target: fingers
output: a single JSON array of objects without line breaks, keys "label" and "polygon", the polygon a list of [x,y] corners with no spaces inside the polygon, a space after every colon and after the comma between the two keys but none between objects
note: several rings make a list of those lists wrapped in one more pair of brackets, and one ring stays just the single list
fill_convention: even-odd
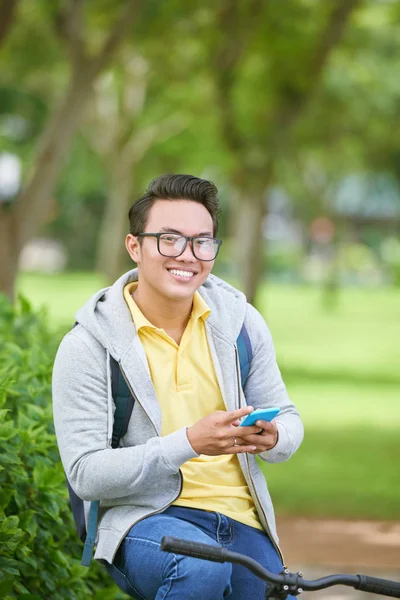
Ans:
[{"label": "fingers", "polygon": [[229,454],[234,454],[245,453],[258,454],[274,447],[276,443],[276,437],[268,433],[265,437],[255,434],[256,435],[246,436],[245,439],[240,437],[232,436],[225,447],[222,453]]},{"label": "fingers", "polygon": [[[231,442],[229,439],[224,453],[230,454],[249,453],[254,454],[258,454],[274,447],[277,442],[277,428],[276,423],[267,421],[259,420],[252,426],[236,426],[237,420],[231,422],[232,429],[231,438]],[[253,407],[246,407],[246,409],[242,409],[228,413],[230,418],[237,413],[246,414],[244,411]],[[232,445],[235,440],[236,445]],[[249,410],[247,414],[253,411]]]},{"label": "fingers", "polygon": [[[277,444],[278,438],[278,431],[276,423],[263,421],[256,421],[257,431],[249,435],[242,436],[236,438],[238,444],[245,446],[253,445],[257,447],[249,452],[253,454],[258,454],[271,449]],[[263,428],[261,434],[259,431],[260,427],[257,426],[262,424],[265,428]],[[248,428],[243,427],[242,430],[250,429],[254,429],[254,427]]]},{"label": "fingers", "polygon": [[257,446],[241,439],[236,437],[232,438],[231,445],[224,449],[227,454],[236,454],[240,453],[253,452],[257,450]]},{"label": "fingers", "polygon": [[263,442],[261,445],[260,443],[255,446],[251,446],[247,445],[239,445],[231,448],[226,452],[230,454],[237,453],[237,449],[240,452],[246,452],[252,454],[259,454],[263,452],[267,451],[274,447],[275,443],[271,439],[268,443]]},{"label": "fingers", "polygon": [[274,421],[270,422],[260,420],[255,423],[262,429],[255,435],[246,436],[243,443],[250,444],[254,443],[258,448],[260,452],[270,449],[276,445],[278,438],[278,431],[276,423]]},{"label": "fingers", "polygon": [[272,434],[256,434],[254,435],[246,436],[242,443],[246,445],[256,445],[259,449],[274,443],[276,437]]},{"label": "fingers", "polygon": [[251,406],[247,406],[240,409],[234,411],[226,412],[225,415],[224,420],[227,424],[231,424],[233,423],[238,419],[240,419],[245,416],[253,412],[254,408]]},{"label": "fingers", "polygon": [[238,446],[233,446],[225,453],[230,454],[249,453],[253,453],[253,454],[257,452],[257,447],[255,446],[248,446],[236,445]]},{"label": "fingers", "polygon": [[261,431],[259,426],[251,425],[253,426],[241,426],[237,429],[236,430],[236,434],[240,436],[241,437],[245,437],[249,435],[257,434]]},{"label": "fingers", "polygon": [[257,449],[256,445],[248,441],[246,441],[239,437],[233,435],[226,441],[226,445],[224,449],[224,454],[235,454],[249,452],[253,452]]},{"label": "fingers", "polygon": [[270,422],[261,420],[257,420],[255,424],[259,429],[261,429],[266,432],[272,432],[276,430],[276,424],[274,420]]}]

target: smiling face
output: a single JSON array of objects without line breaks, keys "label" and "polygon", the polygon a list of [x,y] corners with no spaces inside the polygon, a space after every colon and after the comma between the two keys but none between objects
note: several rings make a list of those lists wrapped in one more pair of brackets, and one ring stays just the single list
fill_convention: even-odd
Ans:
[{"label": "smiling face", "polygon": [[[157,250],[157,239],[153,237],[142,237],[140,245],[137,237],[129,234],[126,239],[126,245],[131,258],[138,264],[140,296],[150,298],[154,301],[158,299],[177,302],[191,301],[195,292],[206,279],[211,271],[215,261],[200,261],[193,254],[190,241],[186,246],[185,250],[180,256],[173,258],[162,256]],[[150,209],[144,233],[172,232],[190,236],[213,236],[213,223],[211,215],[203,205],[197,202],[189,200],[157,200]]]}]

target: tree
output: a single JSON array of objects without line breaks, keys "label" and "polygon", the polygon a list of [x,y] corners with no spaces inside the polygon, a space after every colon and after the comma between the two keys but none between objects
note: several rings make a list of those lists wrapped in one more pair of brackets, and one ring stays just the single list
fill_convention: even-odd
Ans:
[{"label": "tree", "polygon": [[215,84],[216,101],[220,109],[221,131],[227,147],[234,158],[234,170],[232,178],[240,201],[237,206],[238,240],[238,258],[244,290],[250,302],[254,300],[262,269],[263,244],[262,225],[267,211],[265,195],[274,180],[274,169],[277,156],[282,155],[290,144],[292,132],[304,115],[317,90],[331,53],[340,41],[350,16],[358,4],[359,0],[340,0],[319,5],[295,1],[287,3],[266,3],[256,0],[238,3],[228,0],[222,0],[216,13],[216,29],[219,33],[211,46],[210,65]]},{"label": "tree", "polygon": [[187,123],[186,115],[181,111],[176,110],[168,103],[167,94],[149,98],[148,89],[154,69],[145,58],[127,45],[121,54],[115,66],[96,82],[91,108],[84,123],[83,132],[94,151],[98,153],[104,169],[108,176],[108,190],[105,208],[97,244],[97,270],[105,275],[108,281],[112,281],[121,274],[126,253],[124,245],[124,239],[127,232],[127,216],[137,181],[137,170],[145,154],[157,143],[166,141],[186,127]]},{"label": "tree", "polygon": [[[367,232],[365,216],[370,214],[370,227],[385,231],[398,229],[395,214],[396,193],[389,194],[386,182],[390,181],[390,174],[399,177],[398,160],[400,149],[398,137],[392,133],[398,128],[397,115],[400,98],[400,88],[397,83],[397,69],[400,47],[399,6],[391,3],[378,4],[370,2],[363,5],[347,35],[332,57],[323,82],[313,99],[312,108],[297,126],[292,136],[292,143],[276,161],[275,174],[280,186],[290,195],[294,214],[304,225],[306,235],[314,218],[327,218],[334,224],[335,236],[326,250],[331,258],[331,265],[327,267],[326,289],[330,294],[338,287],[337,262],[349,229]],[[343,203],[343,195],[338,203],[338,193],[351,180],[353,184],[352,192],[353,200],[347,208]],[[364,206],[359,204],[356,212],[357,198],[362,183],[367,181],[369,190],[361,194]],[[380,192],[372,193],[374,182],[380,182]],[[372,225],[372,215],[380,213],[376,223]],[[372,206],[372,197],[376,197],[376,207]],[[379,201],[383,204],[380,211],[377,205]],[[388,195],[393,199],[388,207]]]},{"label": "tree", "polygon": [[7,36],[14,21],[18,2],[18,0],[0,0],[0,46],[3,44]]},{"label": "tree", "polygon": [[39,142],[28,180],[14,202],[0,205],[0,253],[2,260],[0,267],[0,290],[13,297],[19,254],[24,244],[35,235],[51,209],[52,194],[73,137],[79,126],[85,106],[90,96],[93,83],[109,62],[128,30],[140,8],[140,3],[127,0],[119,4],[120,14],[104,36],[101,44],[97,51],[93,51],[93,42],[86,31],[85,24],[85,0],[70,0],[67,4],[57,3],[56,8],[52,7],[48,14],[54,25],[58,35],[67,49],[70,74],[62,98],[46,125]]}]

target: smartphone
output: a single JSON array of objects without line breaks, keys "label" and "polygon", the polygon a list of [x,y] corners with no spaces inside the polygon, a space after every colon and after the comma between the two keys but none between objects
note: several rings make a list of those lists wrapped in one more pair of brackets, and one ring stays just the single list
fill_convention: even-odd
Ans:
[{"label": "smartphone", "polygon": [[240,424],[240,426],[249,426],[253,425],[258,420],[271,421],[280,412],[280,408],[267,408],[265,409],[257,409],[253,411],[253,412],[246,416]]}]

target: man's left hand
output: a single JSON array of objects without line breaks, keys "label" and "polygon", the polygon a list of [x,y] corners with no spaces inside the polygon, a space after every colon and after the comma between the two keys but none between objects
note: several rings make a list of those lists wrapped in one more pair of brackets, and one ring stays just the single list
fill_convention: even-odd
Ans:
[{"label": "man's left hand", "polygon": [[[249,452],[253,454],[259,454],[274,447],[278,441],[278,431],[277,426],[274,420],[270,422],[259,420],[254,424],[260,428],[260,433],[241,437],[237,436],[236,439],[238,445],[256,445],[256,450]],[[240,430],[238,426],[238,434]]]}]

